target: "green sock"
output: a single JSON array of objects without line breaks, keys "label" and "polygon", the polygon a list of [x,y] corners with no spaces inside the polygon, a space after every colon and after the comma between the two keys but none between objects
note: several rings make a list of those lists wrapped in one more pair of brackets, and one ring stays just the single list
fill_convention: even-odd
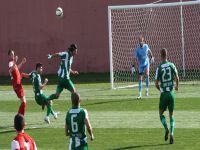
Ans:
[{"label": "green sock", "polygon": [[47,108],[47,116],[51,115],[50,114],[50,112],[53,116],[54,114],[54,112],[51,105],[48,105]]},{"label": "green sock", "polygon": [[174,133],[174,126],[175,124],[174,117],[171,116],[170,119],[170,134],[173,135]]},{"label": "green sock", "polygon": [[48,100],[52,100],[57,98],[56,95],[57,94],[51,94],[48,98]]},{"label": "green sock", "polygon": [[160,120],[163,125],[165,129],[166,132],[168,128],[167,126],[167,123],[164,115],[161,115],[160,118]]}]

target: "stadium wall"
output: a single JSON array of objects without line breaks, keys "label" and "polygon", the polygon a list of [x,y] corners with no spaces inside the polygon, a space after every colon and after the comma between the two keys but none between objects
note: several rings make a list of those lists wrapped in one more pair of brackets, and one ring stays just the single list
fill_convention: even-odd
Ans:
[{"label": "stadium wall", "polygon": [[[70,43],[77,43],[78,47],[78,54],[74,60],[73,68],[81,72],[109,72],[109,61],[108,38],[108,23],[107,6],[111,5],[145,4],[154,2],[156,0],[86,0],[82,1],[78,0],[41,0],[43,1],[35,0],[22,0],[18,1],[8,0],[1,0],[0,11],[0,65],[0,75],[8,75],[8,66],[7,51],[13,48],[21,61],[22,57],[27,57],[27,62],[22,69],[22,71],[29,72],[33,70],[36,62],[44,63],[45,73],[50,74],[56,73],[58,66],[58,58],[54,61],[47,61],[47,54],[61,51],[67,49]],[[55,17],[55,11],[58,6],[62,7],[64,11],[64,16],[62,19]],[[163,2],[172,2],[178,0],[163,0]]]}]

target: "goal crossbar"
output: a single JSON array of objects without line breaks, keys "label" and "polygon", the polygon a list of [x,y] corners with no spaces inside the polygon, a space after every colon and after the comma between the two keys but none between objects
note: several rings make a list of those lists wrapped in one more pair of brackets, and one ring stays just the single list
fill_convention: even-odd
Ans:
[{"label": "goal crossbar", "polygon": [[135,5],[124,5],[112,6],[108,6],[109,11],[111,9],[119,9],[117,10],[124,9],[122,10],[133,8],[152,8],[167,7],[171,7],[180,6],[191,5],[200,4],[200,1],[185,1],[187,2],[182,2],[166,3],[161,3],[151,4]]},{"label": "goal crossbar", "polygon": [[[113,42],[118,45],[122,43],[117,43],[116,41],[120,40],[115,38],[119,35],[120,37],[121,35],[122,42],[124,39],[123,30],[130,26],[130,22],[128,27],[126,24],[125,24],[121,26],[116,24],[119,20],[120,19],[126,23],[128,22],[122,19],[124,15],[114,15],[115,18],[119,16],[120,17],[115,23],[115,25],[116,29],[114,30],[112,25],[113,21],[112,19],[113,15],[113,11],[119,11],[119,13],[121,13],[125,14],[127,11],[135,9],[137,10],[142,9],[147,9],[145,14],[145,12],[144,11],[144,15],[148,15],[149,13],[149,18],[145,16],[143,20],[142,19],[142,24],[144,24],[144,21],[147,21],[147,25],[148,24],[152,24],[152,22],[155,22],[150,20],[156,16],[157,15],[153,10],[159,8],[165,9],[169,8],[173,8],[175,9],[180,8],[180,11],[178,15],[180,15],[179,21],[178,24],[180,26],[179,31],[182,39],[180,46],[181,47],[176,47],[177,49],[180,48],[182,49],[182,58],[183,66],[181,71],[183,72],[183,76],[185,77],[185,64],[184,35],[184,31],[183,33],[184,28],[184,24],[182,6],[189,6],[194,7],[190,5],[199,5],[200,1],[189,1],[185,2],[181,2],[165,3],[155,3],[139,5],[126,5],[112,6],[108,6],[108,20],[109,40],[109,49],[110,69],[110,77],[111,89],[122,88],[124,88],[124,86],[120,86],[116,87],[114,84],[115,82],[114,73],[115,69],[113,65],[117,63],[113,59],[113,49],[117,48],[113,46]],[[127,68],[123,68],[122,73],[125,72],[126,75],[127,69]],[[130,84],[132,82],[128,81],[128,82],[123,80],[119,81],[122,82],[126,82]],[[130,29],[132,35],[132,32],[135,32],[136,29]],[[117,32],[118,30],[123,34],[116,34],[116,30]],[[151,28],[150,26],[146,26],[147,29],[144,28],[144,30]],[[130,13],[125,17],[130,18]],[[129,85],[125,87],[129,87],[134,86],[136,85]],[[118,74],[117,78],[121,78],[120,77],[121,74]],[[127,31],[127,36],[131,36],[129,35]],[[135,13],[132,10],[131,13]],[[194,72],[196,68],[194,66]],[[151,21],[151,22],[149,23],[148,21]],[[113,38],[113,34],[115,34],[114,36]],[[154,24],[152,26],[156,24],[154,23]],[[150,36],[153,37],[153,35]],[[140,17],[142,16],[137,16]],[[165,32],[167,31],[162,31]],[[119,59],[121,58],[116,58]],[[121,68],[116,68],[119,69]]]}]

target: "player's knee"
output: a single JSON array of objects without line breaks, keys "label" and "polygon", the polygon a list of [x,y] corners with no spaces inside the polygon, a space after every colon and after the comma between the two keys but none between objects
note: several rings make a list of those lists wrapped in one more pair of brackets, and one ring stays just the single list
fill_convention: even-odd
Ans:
[{"label": "player's knee", "polygon": [[164,112],[164,110],[160,109],[159,110],[159,115],[162,116]]},{"label": "player's knee", "polygon": [[20,98],[20,99],[22,103],[26,103],[26,101],[25,97],[24,97]]},{"label": "player's knee", "polygon": [[149,71],[146,71],[146,76],[149,76]]},{"label": "player's knee", "polygon": [[58,99],[60,96],[61,95],[57,93],[56,95],[56,99]]},{"label": "player's knee", "polygon": [[52,101],[48,101],[47,105],[52,105]]},{"label": "player's knee", "polygon": [[74,94],[76,93],[76,89],[72,89],[71,93]]},{"label": "player's knee", "polygon": [[171,111],[170,113],[169,111],[169,116],[172,117],[173,117],[173,111]]}]

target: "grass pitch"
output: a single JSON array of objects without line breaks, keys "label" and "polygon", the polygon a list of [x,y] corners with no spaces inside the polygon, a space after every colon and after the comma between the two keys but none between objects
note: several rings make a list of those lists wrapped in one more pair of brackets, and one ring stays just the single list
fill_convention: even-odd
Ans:
[{"label": "grass pitch", "polygon": [[[149,97],[144,96],[142,100],[139,101],[135,99],[137,95],[137,88],[110,90],[110,85],[107,76],[102,78],[97,75],[94,76],[96,80],[90,81],[87,75],[84,75],[75,80],[75,85],[81,96],[82,100],[81,106],[88,110],[95,137],[94,141],[89,141],[89,149],[94,150],[147,150],[158,150],[162,149],[173,150],[200,150],[200,108],[200,85],[181,85],[179,90],[176,94],[175,121],[175,143],[171,145],[164,141],[164,130],[160,122],[158,113],[159,93],[153,86],[150,89]],[[32,90],[32,85],[24,85],[27,102],[26,125],[26,132],[32,136],[35,140],[39,150],[61,150],[68,149],[69,138],[64,135],[64,128],[66,112],[70,109],[71,106],[70,95],[68,91],[64,91],[61,95],[60,99],[54,101],[53,107],[55,111],[60,111],[61,113],[57,120],[51,119],[51,125],[44,123],[43,119],[46,113],[46,108],[43,112],[40,106],[35,103],[34,98],[34,94]],[[12,140],[16,134],[13,128],[13,119],[18,109],[20,103],[7,80],[4,80],[4,86],[0,86],[0,150],[4,150],[11,149],[10,146]],[[50,78],[50,83],[44,90],[44,94],[49,95],[55,92],[56,86],[54,77]],[[165,116],[169,116],[167,112]]]}]

